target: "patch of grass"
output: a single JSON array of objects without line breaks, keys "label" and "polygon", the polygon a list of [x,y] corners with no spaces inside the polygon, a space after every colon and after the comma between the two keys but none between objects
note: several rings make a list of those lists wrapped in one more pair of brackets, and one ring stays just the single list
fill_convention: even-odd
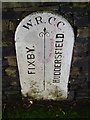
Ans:
[{"label": "patch of grass", "polygon": [[15,108],[16,109],[10,107],[10,106],[7,107],[3,113],[3,119],[8,118],[6,119],[14,118],[12,119],[19,118],[25,118],[23,119],[28,118],[86,118],[90,117],[90,107],[89,109],[86,105],[86,107],[82,109],[81,108],[79,109],[78,107],[78,110],[68,108],[67,110],[63,110],[60,106],[46,105],[33,105],[28,108],[19,108],[21,107]]}]

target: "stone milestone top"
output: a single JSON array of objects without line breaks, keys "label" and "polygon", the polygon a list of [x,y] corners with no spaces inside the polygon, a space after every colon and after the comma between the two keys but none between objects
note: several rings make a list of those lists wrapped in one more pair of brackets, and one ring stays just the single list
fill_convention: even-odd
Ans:
[{"label": "stone milestone top", "polygon": [[29,15],[22,20],[18,26],[16,30],[15,37],[15,42],[17,58],[19,73],[21,86],[21,90],[22,94],[26,97],[30,97],[31,99],[35,99],[40,100],[38,99],[51,100],[59,100],[66,99],[68,94],[68,85],[70,70],[70,68],[72,56],[74,41],[74,36],[73,29],[67,20],[61,16],[57,14],[49,12],[37,12],[39,13],[34,13]]}]

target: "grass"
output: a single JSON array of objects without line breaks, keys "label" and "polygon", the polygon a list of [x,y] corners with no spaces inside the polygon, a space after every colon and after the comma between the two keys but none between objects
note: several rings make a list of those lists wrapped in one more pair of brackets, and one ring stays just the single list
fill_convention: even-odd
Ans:
[{"label": "grass", "polygon": [[65,112],[65,114],[59,111],[49,110],[47,108],[47,112],[45,108],[40,108],[37,110],[30,109],[26,111],[24,111],[20,110],[20,109],[15,112],[9,111],[7,112],[6,116],[2,117],[5,118],[88,118],[88,113],[87,115],[88,110],[86,109],[83,111],[78,112],[74,111],[71,111]]},{"label": "grass", "polygon": [[9,104],[5,109],[3,113],[3,120],[7,118],[8,119],[12,119],[10,118],[14,119],[16,118],[23,119],[30,118],[28,119],[37,118],[86,118],[90,117],[90,107],[89,109],[87,103],[82,104],[80,103],[75,103],[77,104],[73,103],[75,104],[66,105],[62,106],[64,105],[58,103],[54,104],[56,103],[52,104],[53,103],[49,104],[51,103],[48,104],[48,103],[43,104],[45,103],[35,103],[35,104],[33,103],[32,105],[28,107],[28,105],[26,106],[23,105],[22,107],[21,105],[16,107],[14,106],[11,107]]}]

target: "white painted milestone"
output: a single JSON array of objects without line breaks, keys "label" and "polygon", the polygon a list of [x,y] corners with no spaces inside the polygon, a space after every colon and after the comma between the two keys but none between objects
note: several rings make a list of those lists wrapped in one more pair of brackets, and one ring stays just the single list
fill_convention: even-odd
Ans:
[{"label": "white painted milestone", "polygon": [[22,95],[30,97],[31,99],[35,99],[40,100],[38,99],[51,100],[59,100],[66,99],[68,94],[68,85],[72,56],[74,41],[74,35],[73,30],[71,26],[66,19],[59,15],[48,12],[42,12],[38,13],[34,13],[29,15],[22,20],[18,26],[16,30],[15,37],[15,41],[17,60],[18,66],[20,79]]}]

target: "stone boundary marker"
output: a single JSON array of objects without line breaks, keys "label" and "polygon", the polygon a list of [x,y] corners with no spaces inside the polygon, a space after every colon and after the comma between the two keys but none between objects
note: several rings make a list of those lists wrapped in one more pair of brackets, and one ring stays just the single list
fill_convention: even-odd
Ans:
[{"label": "stone boundary marker", "polygon": [[[54,12],[58,12],[60,14],[69,21],[72,26],[73,26],[75,35],[75,39],[72,63],[70,72],[70,76],[69,80],[68,89],[69,93],[68,97],[71,99],[81,99],[88,98],[88,90],[89,92],[88,84],[90,83],[88,77],[88,61],[90,60],[90,56],[88,50],[88,42],[90,38],[89,34],[88,21],[89,3],[54,3],[56,4],[50,3],[47,4],[43,3],[37,3],[39,4],[31,3],[24,5],[26,4],[21,3],[17,5],[16,6],[15,2],[13,7],[12,5],[7,3],[3,3],[2,6],[2,31],[3,29],[2,36],[2,47],[3,61],[2,65],[3,67],[2,71],[3,73],[2,75],[3,79],[2,83],[3,89],[3,101],[6,102],[9,97],[12,96],[19,96],[21,87],[20,86],[18,74],[17,64],[16,57],[14,42],[14,36],[16,28],[22,19],[24,18],[31,13],[39,10],[41,11],[47,8],[54,11]],[[29,10],[30,8],[30,12]]]},{"label": "stone boundary marker", "polygon": [[68,82],[70,70],[71,61],[73,50],[74,40],[74,36],[73,29],[66,19],[65,19],[61,16],[54,13],[46,12],[38,12],[29,15],[21,21],[15,32],[15,42],[17,57],[18,66],[20,79],[21,87],[22,94],[27,97],[27,96],[33,99],[55,100],[66,99],[68,94]]}]

